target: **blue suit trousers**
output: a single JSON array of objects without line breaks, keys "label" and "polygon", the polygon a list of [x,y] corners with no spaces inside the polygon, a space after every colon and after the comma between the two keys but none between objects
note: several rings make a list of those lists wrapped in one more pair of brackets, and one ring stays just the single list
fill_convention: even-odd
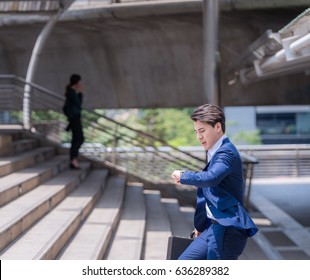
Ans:
[{"label": "blue suit trousers", "polygon": [[223,226],[219,224],[211,224],[208,228],[199,235],[180,256],[178,260],[237,260],[242,253],[246,245],[248,236],[246,230],[242,229],[238,229],[234,227],[228,226],[230,227]]}]

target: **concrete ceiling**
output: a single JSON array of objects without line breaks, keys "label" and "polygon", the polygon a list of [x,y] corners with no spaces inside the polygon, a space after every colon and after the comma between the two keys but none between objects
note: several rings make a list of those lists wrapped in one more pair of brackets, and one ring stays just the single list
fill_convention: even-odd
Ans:
[{"label": "concrete ceiling", "polygon": [[[189,107],[208,102],[208,96],[204,95],[202,87],[202,61],[203,57],[202,44],[202,36],[203,32],[201,7],[196,6],[199,1],[184,1],[184,6],[168,5],[166,9],[145,5],[141,9],[123,8],[113,10],[104,8],[98,10],[74,11],[69,12],[58,22],[47,41],[39,62],[35,82],[63,95],[65,86],[71,73],[78,73],[82,74],[85,91],[85,102],[88,107],[99,108],[143,108],[166,107]],[[304,72],[245,85],[238,82],[230,86],[228,82],[233,78],[232,73],[228,70],[245,48],[268,29],[279,30],[304,10],[305,6],[301,5],[287,8],[281,7],[272,8],[240,9],[226,8],[221,11],[219,31],[220,72],[220,98],[222,106],[310,104],[309,79]],[[45,22],[44,15],[30,22],[24,18],[11,17],[0,20],[0,73],[5,74],[10,73],[25,77],[32,49],[37,37]],[[236,3],[239,1],[223,1]]]}]

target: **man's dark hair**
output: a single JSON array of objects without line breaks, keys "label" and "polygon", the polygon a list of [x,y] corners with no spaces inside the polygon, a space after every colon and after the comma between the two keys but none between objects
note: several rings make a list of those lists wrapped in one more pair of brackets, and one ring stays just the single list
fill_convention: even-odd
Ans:
[{"label": "man's dark hair", "polygon": [[205,104],[200,106],[195,109],[190,118],[194,121],[199,121],[204,122],[214,127],[216,123],[220,122],[222,129],[222,130],[225,134],[225,128],[226,130],[225,123],[225,115],[223,111],[219,106],[209,104]]}]

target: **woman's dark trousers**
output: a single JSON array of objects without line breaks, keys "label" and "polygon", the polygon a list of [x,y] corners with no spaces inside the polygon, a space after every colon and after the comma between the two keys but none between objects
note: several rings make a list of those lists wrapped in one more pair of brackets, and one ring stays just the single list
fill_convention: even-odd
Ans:
[{"label": "woman's dark trousers", "polygon": [[78,157],[79,151],[80,148],[84,141],[83,128],[82,130],[81,118],[79,117],[75,117],[70,120],[70,127],[72,132],[72,136],[70,152],[70,159],[72,160]]}]

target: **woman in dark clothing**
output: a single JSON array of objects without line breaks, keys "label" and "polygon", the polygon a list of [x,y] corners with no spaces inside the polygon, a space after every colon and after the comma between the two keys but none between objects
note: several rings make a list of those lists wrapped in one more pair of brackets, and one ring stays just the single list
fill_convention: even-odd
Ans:
[{"label": "woman in dark clothing", "polygon": [[70,168],[75,169],[80,169],[77,158],[78,158],[79,150],[81,146],[84,141],[84,137],[83,132],[81,121],[81,115],[83,96],[82,89],[81,76],[77,74],[73,74],[70,78],[70,83],[66,87],[66,94],[65,92],[66,100],[64,110],[69,122],[67,129],[72,131],[72,136],[70,152]]}]

